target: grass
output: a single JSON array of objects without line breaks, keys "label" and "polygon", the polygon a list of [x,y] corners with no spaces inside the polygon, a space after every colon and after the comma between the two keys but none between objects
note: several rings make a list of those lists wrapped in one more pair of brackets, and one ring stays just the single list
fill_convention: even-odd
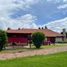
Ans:
[{"label": "grass", "polygon": [[61,52],[63,53],[59,53],[48,55],[34,56],[30,57],[18,58],[13,59],[9,60],[0,60],[0,67],[67,67],[67,52]]},{"label": "grass", "polygon": [[[31,50],[30,48],[23,48],[25,47],[17,48],[12,48],[11,50],[11,48],[4,50],[1,52],[0,53],[7,53],[5,52],[9,53],[12,52],[16,52],[23,51],[21,52],[32,50],[38,50],[34,47],[36,46],[32,46]],[[41,47],[40,49],[47,49],[51,48],[60,47],[67,46],[67,44],[58,44],[58,43],[54,45],[53,44],[49,46],[50,45],[42,46]]]},{"label": "grass", "polygon": [[67,46],[67,42],[66,44],[60,43],[62,44],[56,43],[54,46],[53,44],[49,46],[50,45],[46,46],[42,46],[41,48],[46,48],[44,49],[48,48],[52,48],[59,47]]}]

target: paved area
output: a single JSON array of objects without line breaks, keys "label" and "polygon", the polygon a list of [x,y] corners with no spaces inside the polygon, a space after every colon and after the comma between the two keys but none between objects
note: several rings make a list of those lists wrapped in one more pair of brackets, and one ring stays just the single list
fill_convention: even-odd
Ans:
[{"label": "paved area", "polygon": [[20,57],[24,57],[37,55],[45,55],[55,53],[60,52],[67,51],[67,46],[62,46],[64,47],[59,47],[46,49],[42,49],[29,51],[21,52],[23,51],[11,53],[0,53],[0,60],[10,59]]}]

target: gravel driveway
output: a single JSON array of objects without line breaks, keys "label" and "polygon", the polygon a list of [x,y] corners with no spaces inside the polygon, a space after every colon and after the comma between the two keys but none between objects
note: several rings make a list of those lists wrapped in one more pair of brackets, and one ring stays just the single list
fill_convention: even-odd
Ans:
[{"label": "gravel driveway", "polygon": [[42,55],[53,54],[54,53],[67,51],[67,46],[62,46],[64,47],[58,47],[46,49],[33,50],[32,51],[20,52],[8,53],[0,53],[0,60],[10,59],[20,57],[24,57],[37,55]]}]

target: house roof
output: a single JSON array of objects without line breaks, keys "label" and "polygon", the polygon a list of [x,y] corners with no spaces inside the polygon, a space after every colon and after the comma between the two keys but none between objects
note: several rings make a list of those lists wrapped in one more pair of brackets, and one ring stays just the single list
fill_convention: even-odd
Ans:
[{"label": "house roof", "polygon": [[58,37],[63,36],[62,34],[55,32],[49,29],[22,29],[16,30],[18,29],[15,30],[11,29],[6,31],[8,32],[6,33],[25,33],[23,34],[27,33],[25,34],[31,34],[35,32],[40,32],[44,33],[46,37],[56,37],[60,36]]}]

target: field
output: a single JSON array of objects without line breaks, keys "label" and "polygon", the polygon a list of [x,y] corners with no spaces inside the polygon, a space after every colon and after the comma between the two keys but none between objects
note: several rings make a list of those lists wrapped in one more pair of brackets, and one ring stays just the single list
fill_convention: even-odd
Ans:
[{"label": "field", "polygon": [[49,55],[46,55],[34,56],[30,57],[18,58],[17,58],[9,60],[0,60],[0,67],[67,67],[67,52],[60,52],[62,53],[58,53]]}]

